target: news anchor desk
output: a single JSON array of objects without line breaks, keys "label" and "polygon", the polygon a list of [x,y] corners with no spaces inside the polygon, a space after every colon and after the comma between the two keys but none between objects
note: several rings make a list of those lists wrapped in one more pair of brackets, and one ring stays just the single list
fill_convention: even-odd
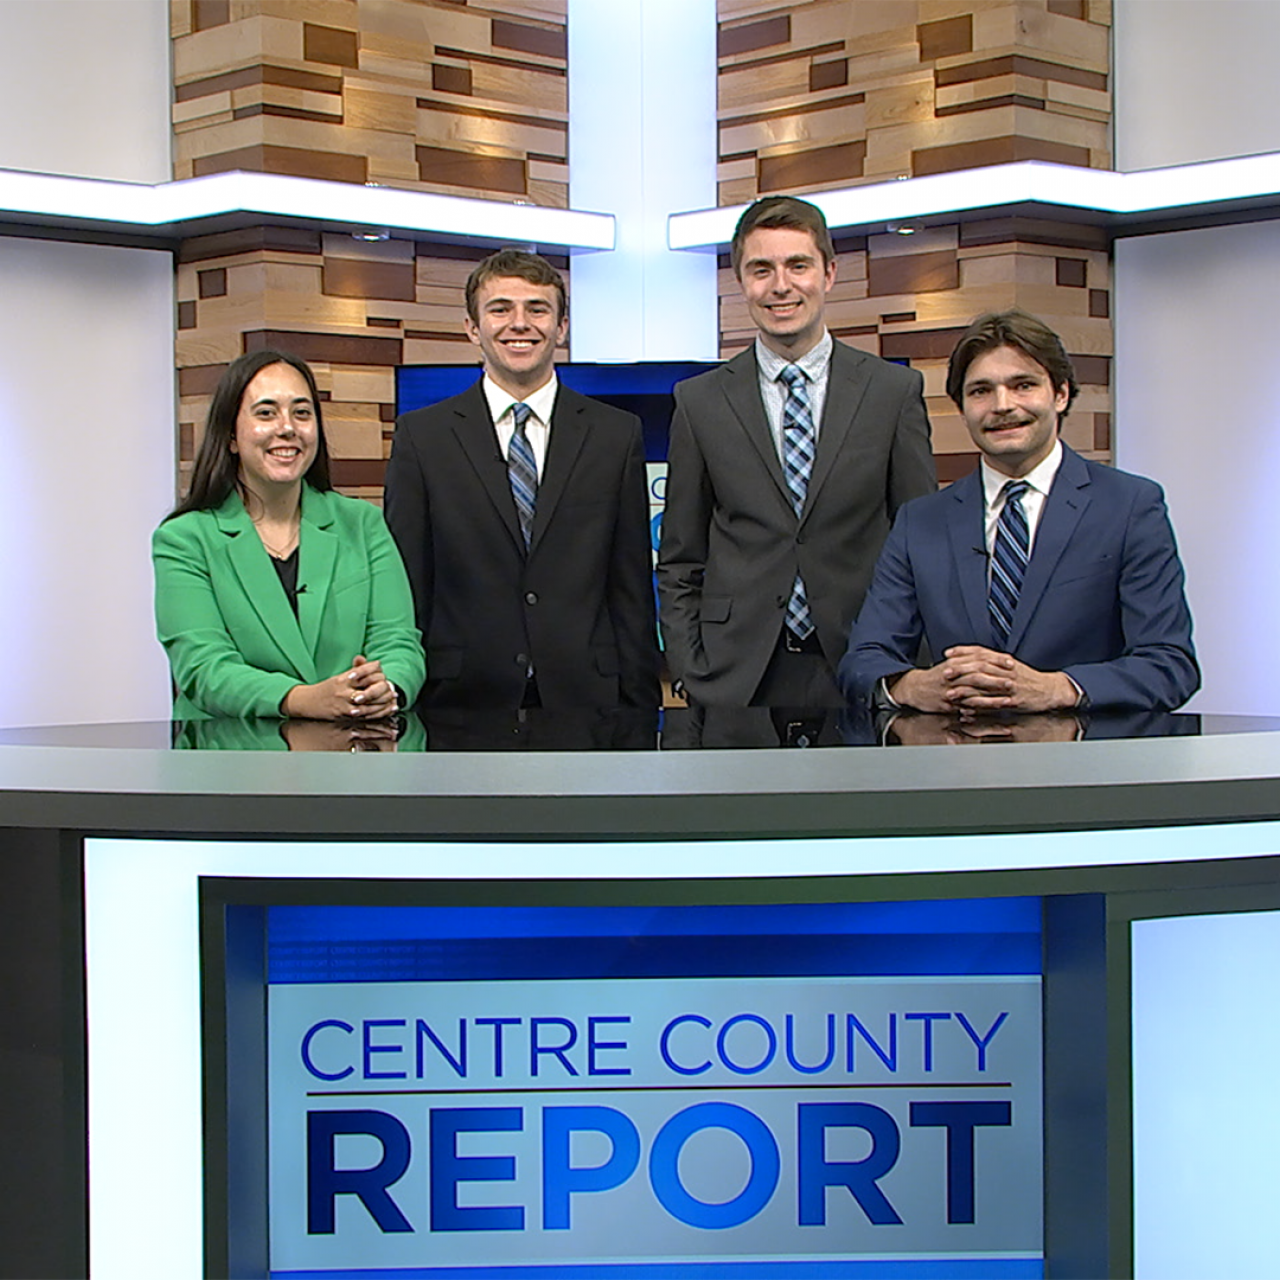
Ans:
[{"label": "news anchor desk", "polygon": [[[895,900],[1044,894],[1050,928],[1045,943],[1045,1098],[1045,1253],[1051,1275],[1123,1274],[1132,1266],[1128,926],[1137,917],[1280,907],[1280,841],[1268,825],[1280,819],[1280,727],[1273,722],[1186,717],[1171,737],[953,748],[345,753],[172,749],[169,725],[0,732],[0,1095],[4,1140],[0,1145],[0,1276],[84,1276],[92,1257],[95,1275],[198,1275],[201,1263],[200,1071],[164,1068],[167,1041],[198,1036],[198,921],[167,905],[169,867],[187,894],[205,876],[378,879],[491,882],[496,897],[519,902],[545,884],[583,884],[603,902],[690,900],[724,891],[733,901]],[[186,975],[178,995],[157,995],[145,1041],[132,1044],[132,1083],[109,1079],[94,1056],[114,1024],[151,998],[113,986],[121,969],[106,948],[132,938],[150,957],[141,961],[144,985],[160,973]],[[154,1173],[178,1207],[151,1204],[159,1190],[126,1185],[117,1162],[132,1144],[165,1143],[176,1128],[195,1149]],[[1105,1088],[1087,1107],[1094,1145],[1081,1148],[1081,1100],[1054,1085],[1097,1068]],[[113,867],[142,837],[151,851],[128,885],[113,882]],[[93,1210],[87,1211],[88,1131],[93,1130]]]}]

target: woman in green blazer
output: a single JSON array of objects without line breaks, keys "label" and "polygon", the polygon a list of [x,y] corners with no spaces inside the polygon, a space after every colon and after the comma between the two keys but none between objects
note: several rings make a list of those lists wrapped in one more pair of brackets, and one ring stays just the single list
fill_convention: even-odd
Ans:
[{"label": "woman in green blazer", "polygon": [[153,536],[158,636],[169,657],[177,694],[174,716],[292,716],[319,720],[386,717],[416,697],[424,678],[424,658],[403,563],[376,507],[332,492],[318,391],[308,365],[281,352],[260,350],[232,362],[215,391],[189,494]]}]

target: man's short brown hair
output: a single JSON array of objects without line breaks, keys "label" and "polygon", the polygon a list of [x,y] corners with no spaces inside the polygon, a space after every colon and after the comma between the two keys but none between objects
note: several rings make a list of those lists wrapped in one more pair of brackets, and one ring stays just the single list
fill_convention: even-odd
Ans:
[{"label": "man's short brown hair", "polygon": [[808,231],[822,255],[824,267],[829,266],[835,255],[834,245],[823,212],[812,203],[789,196],[771,196],[757,200],[746,209],[738,221],[731,245],[731,262],[735,275],[739,276],[746,237],[756,229],[784,228]]},{"label": "man's short brown hair", "polygon": [[567,292],[562,276],[546,259],[535,253],[512,248],[496,251],[478,264],[468,278],[465,288],[465,300],[467,312],[474,324],[479,322],[477,296],[481,287],[492,278],[515,277],[536,285],[555,287],[558,301],[557,323],[567,316]]},{"label": "man's short brown hair", "polygon": [[975,319],[961,337],[949,360],[946,388],[948,395],[962,411],[965,376],[973,361],[988,351],[1007,346],[1021,351],[1041,366],[1050,378],[1055,392],[1065,385],[1068,393],[1067,405],[1058,416],[1060,422],[1065,418],[1079,390],[1071,362],[1058,335],[1037,318],[1019,309],[1012,309],[1004,312],[984,314]]}]

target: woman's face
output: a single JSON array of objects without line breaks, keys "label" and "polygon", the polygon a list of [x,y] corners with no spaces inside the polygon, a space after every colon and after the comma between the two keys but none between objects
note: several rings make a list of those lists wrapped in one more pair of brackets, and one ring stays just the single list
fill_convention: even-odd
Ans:
[{"label": "woman's face", "polygon": [[239,456],[239,478],[249,489],[260,490],[297,484],[310,468],[318,450],[318,429],[315,409],[307,382],[301,373],[288,364],[276,363],[261,369],[246,387],[236,421],[236,433],[230,449]]}]

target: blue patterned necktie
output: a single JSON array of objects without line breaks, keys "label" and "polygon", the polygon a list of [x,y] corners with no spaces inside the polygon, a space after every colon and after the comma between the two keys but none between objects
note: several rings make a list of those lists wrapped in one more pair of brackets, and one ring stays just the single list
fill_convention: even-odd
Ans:
[{"label": "blue patterned necktie", "polygon": [[1026,481],[1009,481],[1003,486],[1004,504],[998,520],[993,551],[989,589],[989,607],[993,629],[998,648],[1006,650],[1015,611],[1029,558],[1030,537],[1027,518],[1021,500],[1029,487]]},{"label": "blue patterned necktie", "polygon": [[[792,497],[792,505],[798,518],[802,513],[812,472],[816,449],[816,440],[806,376],[796,365],[790,364],[783,368],[778,377],[787,387],[782,416],[782,456],[784,476]],[[815,630],[803,580],[797,572],[787,606],[786,626],[800,640],[806,640]]]},{"label": "blue patterned necktie", "polygon": [[526,403],[516,403],[512,409],[514,430],[508,449],[508,475],[526,551],[530,547],[538,482],[536,459],[526,433],[526,425],[532,411]]}]

